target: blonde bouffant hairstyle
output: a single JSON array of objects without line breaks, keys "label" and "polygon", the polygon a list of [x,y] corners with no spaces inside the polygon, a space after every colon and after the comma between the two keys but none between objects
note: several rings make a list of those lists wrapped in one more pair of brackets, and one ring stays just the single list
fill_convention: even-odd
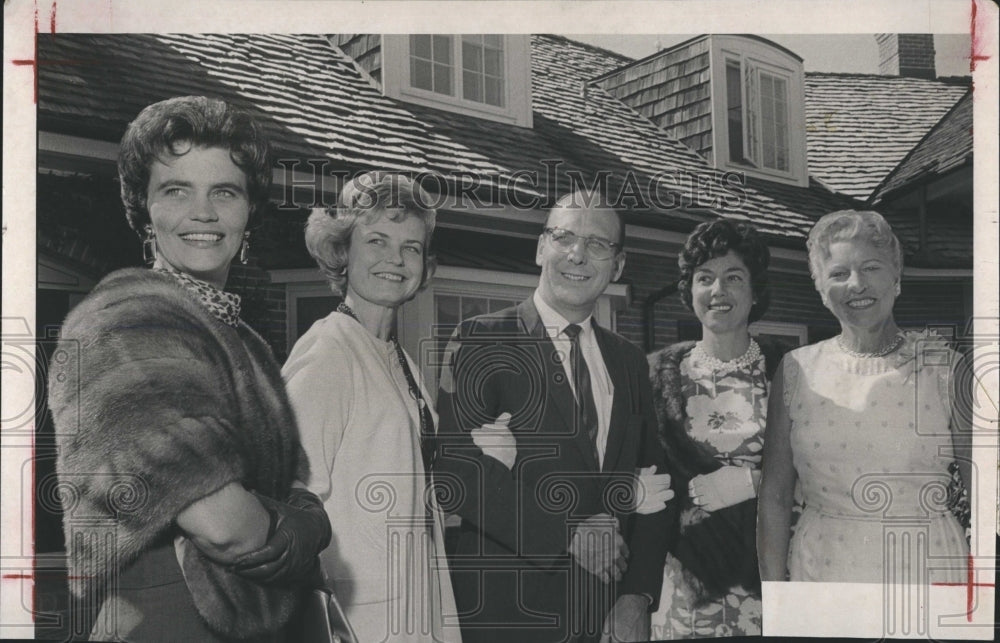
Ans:
[{"label": "blonde bouffant hairstyle", "polygon": [[431,198],[425,190],[403,174],[376,171],[362,174],[345,183],[336,206],[328,208],[315,208],[309,216],[305,230],[305,241],[307,249],[328,281],[334,293],[344,296],[349,278],[347,262],[352,233],[358,220],[369,224],[384,216],[393,221],[401,221],[410,216],[415,216],[424,223],[426,231],[423,270],[421,288],[425,286],[436,268],[436,261],[429,248],[436,221],[436,210],[430,206]]}]

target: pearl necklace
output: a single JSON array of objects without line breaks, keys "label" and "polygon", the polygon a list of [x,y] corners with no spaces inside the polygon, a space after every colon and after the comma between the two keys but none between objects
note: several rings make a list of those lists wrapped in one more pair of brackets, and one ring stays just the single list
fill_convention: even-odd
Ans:
[{"label": "pearl necklace", "polygon": [[898,349],[904,340],[904,335],[898,332],[887,345],[873,352],[867,352],[855,351],[847,347],[845,343],[843,334],[837,336],[837,343],[841,350],[852,357],[861,358],[872,358],[885,356],[893,352]]},{"label": "pearl necklace", "polygon": [[692,351],[692,356],[696,358],[698,362],[710,370],[724,373],[747,368],[756,362],[761,356],[761,352],[759,346],[755,340],[751,337],[746,352],[741,356],[728,361],[723,361],[709,354],[705,350],[701,341],[697,342]]}]

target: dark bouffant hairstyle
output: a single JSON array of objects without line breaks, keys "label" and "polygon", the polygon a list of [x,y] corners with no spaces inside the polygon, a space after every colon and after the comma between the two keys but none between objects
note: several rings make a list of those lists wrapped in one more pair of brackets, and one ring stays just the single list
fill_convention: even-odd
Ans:
[{"label": "dark bouffant hairstyle", "polygon": [[147,207],[147,193],[152,163],[164,154],[182,156],[195,147],[217,147],[228,149],[233,162],[245,173],[250,204],[250,227],[256,223],[268,200],[272,176],[272,167],[268,143],[260,125],[251,115],[220,100],[199,96],[185,96],[172,98],[147,106],[129,125],[121,142],[118,163],[122,199],[130,226],[141,236],[150,219]]},{"label": "dark bouffant hairstyle", "polygon": [[689,310],[693,310],[691,288],[693,272],[702,264],[714,258],[723,256],[731,251],[739,256],[750,272],[752,289],[755,302],[751,308],[748,319],[750,323],[762,318],[768,307],[770,299],[767,271],[770,255],[768,247],[754,227],[747,223],[721,218],[697,226],[687,239],[685,246],[678,259],[680,274],[678,285],[682,301]]}]

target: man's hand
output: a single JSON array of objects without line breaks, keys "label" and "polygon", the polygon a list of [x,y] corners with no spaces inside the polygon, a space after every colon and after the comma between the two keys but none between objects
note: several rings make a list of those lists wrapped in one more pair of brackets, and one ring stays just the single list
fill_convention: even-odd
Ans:
[{"label": "man's hand", "polygon": [[569,551],[577,564],[606,583],[612,580],[620,581],[627,567],[628,548],[620,533],[618,520],[606,513],[600,513],[587,519],[574,530],[570,545]]},{"label": "man's hand", "polygon": [[499,415],[493,424],[486,424],[479,428],[471,430],[471,436],[475,445],[481,449],[485,455],[493,458],[501,463],[509,470],[513,469],[516,459],[516,441],[508,426],[511,418],[511,413],[504,412]]},{"label": "man's hand", "polygon": [[605,620],[601,643],[621,643],[642,642],[650,640],[650,616],[648,612],[650,601],[648,597],[636,594],[627,594],[621,596],[609,612]]},{"label": "man's hand", "polygon": [[692,478],[689,484],[689,493],[694,504],[699,506],[706,511],[711,512],[740,503],[756,496],[753,482],[751,469],[737,466],[722,466],[718,470]]},{"label": "man's hand", "polygon": [[635,481],[635,495],[637,500],[636,513],[645,515],[655,513],[665,509],[667,501],[673,498],[675,494],[670,488],[671,478],[669,474],[656,474],[656,464],[652,466],[640,469]]}]

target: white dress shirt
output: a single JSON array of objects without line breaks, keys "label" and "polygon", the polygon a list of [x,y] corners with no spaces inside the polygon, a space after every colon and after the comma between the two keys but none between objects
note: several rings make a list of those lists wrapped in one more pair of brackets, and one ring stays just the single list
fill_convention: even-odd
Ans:
[{"label": "white dress shirt", "polygon": [[[588,317],[578,324],[582,329],[579,338],[581,352],[589,370],[598,422],[598,429],[596,441],[599,463],[602,468],[607,444],[614,391],[614,387],[608,372],[591,322],[592,316]],[[570,355],[571,341],[563,331],[571,323],[546,303],[536,290],[532,298],[547,334],[563,357],[561,361],[571,387],[576,395]]]}]

